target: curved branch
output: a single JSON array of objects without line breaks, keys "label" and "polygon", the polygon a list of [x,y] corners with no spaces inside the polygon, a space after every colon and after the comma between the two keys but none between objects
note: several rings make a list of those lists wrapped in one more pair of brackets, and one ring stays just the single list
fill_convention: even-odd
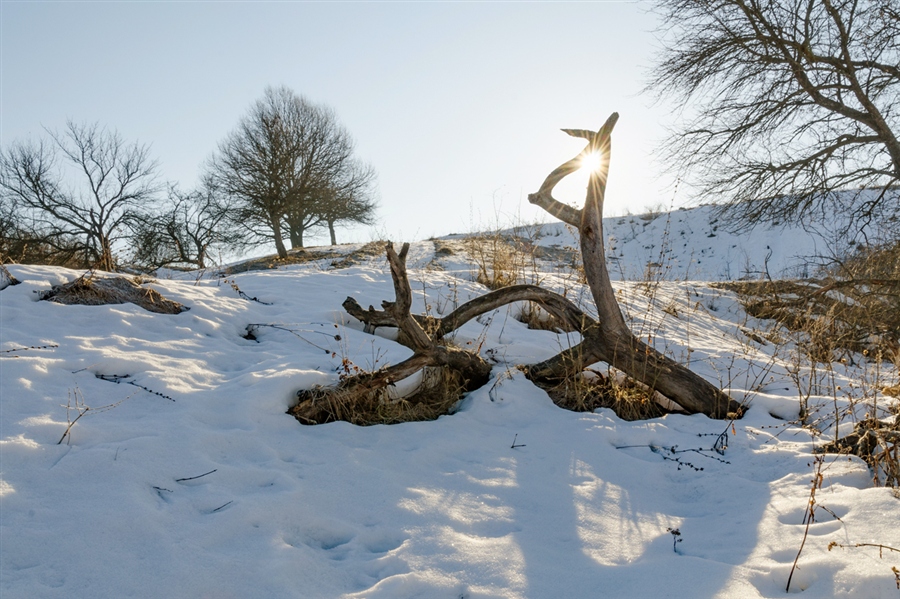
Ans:
[{"label": "curved branch", "polygon": [[[554,317],[566,329],[583,333],[589,329],[597,326],[597,322],[569,300],[553,292],[534,285],[518,285],[500,289],[478,297],[463,304],[446,316],[440,319],[419,315],[411,316],[426,331],[432,332],[433,339],[437,340],[459,328],[467,322],[479,316],[508,304],[520,301],[530,301],[539,305]],[[354,298],[348,297],[343,304],[344,309],[351,315],[365,324],[367,332],[373,331],[376,327],[383,326],[400,328],[399,323],[391,312],[375,310],[372,306],[365,311]]]},{"label": "curved branch", "polygon": [[[548,197],[557,183],[576,170],[580,157],[590,152],[601,152],[601,166],[591,174],[585,203],[579,224],[581,248],[586,277],[597,307],[599,326],[583,330],[584,339],[581,343],[539,364],[527,368],[529,377],[535,379],[559,379],[571,377],[594,362],[606,362],[636,380],[661,393],[691,413],[703,413],[715,418],[724,418],[731,414],[740,415],[742,409],[740,405],[700,376],[640,341],[632,334],[623,317],[610,281],[605,256],[602,215],[611,154],[611,134],[619,115],[614,112],[599,130],[591,135],[589,144],[576,158],[565,163],[550,173],[538,193]],[[587,137],[590,132],[582,130],[565,131],[577,137]]]},{"label": "curved branch", "polygon": [[435,337],[440,338],[480,315],[511,303],[519,301],[530,301],[538,304],[559,321],[561,325],[570,330],[582,332],[596,325],[596,321],[586,314],[569,300],[553,292],[534,285],[517,285],[500,289],[466,302],[448,315],[438,321]]},{"label": "curved branch", "polygon": [[387,242],[386,251],[394,284],[396,300],[395,302],[381,302],[386,311],[392,313],[400,329],[406,336],[410,343],[410,347],[417,352],[429,351],[435,345],[419,324],[410,314],[412,295],[406,272],[405,260],[409,249],[409,243],[404,243],[399,255],[395,252],[392,242]]}]

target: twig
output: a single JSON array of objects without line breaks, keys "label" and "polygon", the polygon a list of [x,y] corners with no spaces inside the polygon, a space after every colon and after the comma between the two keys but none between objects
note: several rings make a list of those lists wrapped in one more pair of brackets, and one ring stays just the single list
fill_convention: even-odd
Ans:
[{"label": "twig", "polygon": [[181,482],[193,480],[198,479],[213,473],[217,471],[217,469],[214,469],[210,471],[203,474],[191,477],[176,479],[175,482]]},{"label": "twig", "polygon": [[710,448],[700,448],[678,449],[677,444],[670,447],[663,447],[650,444],[641,444],[639,445],[634,445],[616,446],[615,449],[638,448],[648,448],[665,460],[676,462],[679,470],[684,466],[699,472],[704,470],[704,468],[695,466],[694,464],[681,460],[680,458],[668,456],[660,452],[666,451],[673,455],[681,453],[693,452],[721,463],[730,465],[732,463],[714,456],[702,452],[713,452],[720,453],[716,447]]},{"label": "twig", "polygon": [[175,399],[132,381],[128,380],[123,380],[130,377],[130,375],[107,375],[95,373],[95,377],[102,380],[118,384],[122,383],[134,386],[151,394],[161,397],[170,401],[175,402]]},{"label": "twig", "polygon": [[[77,387],[73,390],[70,389],[66,406],[67,414],[67,421],[70,412],[73,408],[72,403],[73,396],[75,400],[74,409],[79,413],[77,417],[69,423],[66,429],[57,444],[61,444],[70,433],[76,422],[82,417],[89,412],[97,413],[113,409],[131,397],[131,395],[117,402],[93,409],[85,405],[83,395]],[[81,399],[79,403],[79,395],[81,395]]]},{"label": "twig", "polygon": [[824,462],[824,457],[818,455],[815,459],[816,467],[812,484],[806,513],[804,518],[805,522],[805,528],[803,538],[799,549],[794,561],[787,581],[786,592],[790,591],[791,580],[808,536],[810,526],[815,519],[815,509],[816,505],[815,494],[817,489],[821,486],[823,479],[821,472],[822,466]]},{"label": "twig", "polygon": [[[883,559],[883,551],[887,550],[900,553],[900,549],[885,545],[881,544],[871,543],[856,543],[849,547],[874,547],[879,548],[879,557]],[[848,548],[848,546],[835,542],[831,542],[828,546],[829,551],[834,547]]]},{"label": "twig", "polygon": [[270,302],[266,302],[261,300],[256,297],[251,297],[241,290],[238,286],[235,280],[231,280],[225,279],[225,283],[229,283],[233,290],[235,290],[241,298],[249,301],[253,301],[265,305],[274,305]]},{"label": "twig", "polygon": [[66,437],[70,432],[72,428],[79,419],[87,413],[91,409],[88,407],[84,407],[79,414],[74,420],[69,423],[63,434],[57,444],[61,444]]},{"label": "twig", "polygon": [[677,543],[681,542],[684,540],[680,538],[681,534],[679,527],[674,529],[670,527],[666,529],[673,537],[673,552],[677,552]]},{"label": "twig", "polygon": [[[16,348],[0,351],[0,354],[6,354],[14,352],[24,351],[29,350],[33,350],[54,349],[60,346],[57,344],[49,344],[51,345],[36,346],[32,346]],[[13,357],[20,357],[18,356],[10,356]]]},{"label": "twig", "polygon": [[[308,344],[329,354],[333,354],[334,352],[310,341],[301,335],[295,330],[285,325],[262,323],[252,323],[247,325],[246,330],[246,335],[252,335],[254,330],[263,327],[271,328],[288,332],[302,340]],[[304,330],[303,333],[311,333],[323,335],[332,338],[337,341],[341,341],[342,337],[339,335],[333,335],[320,331],[314,331]]]},{"label": "twig", "polygon": [[233,500],[230,501],[215,509],[208,513],[214,513],[219,511],[223,509],[232,503],[233,503]]}]

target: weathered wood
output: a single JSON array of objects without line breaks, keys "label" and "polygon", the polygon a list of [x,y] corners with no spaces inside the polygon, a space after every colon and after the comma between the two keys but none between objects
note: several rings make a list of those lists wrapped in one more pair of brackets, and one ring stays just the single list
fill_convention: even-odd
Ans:
[{"label": "weathered wood", "polygon": [[392,243],[388,241],[386,250],[394,284],[396,302],[381,302],[385,311],[391,313],[409,342],[411,348],[417,352],[430,352],[435,345],[416,320],[410,314],[412,299],[412,294],[406,271],[405,261],[409,248],[409,244],[404,242],[399,256],[395,251]]},{"label": "weathered wood", "polygon": [[[581,332],[596,325],[596,321],[586,314],[569,300],[553,292],[534,285],[516,285],[497,290],[468,301],[443,318],[437,318],[420,315],[411,315],[416,322],[437,341],[469,321],[483,314],[517,301],[530,301],[539,305],[555,318],[561,327],[567,330]],[[398,323],[391,312],[375,310],[372,306],[365,311],[354,298],[349,297],[342,303],[346,311],[366,325],[367,330],[382,326],[398,328]]]},{"label": "weathered wood", "polygon": [[[549,359],[523,368],[531,380],[552,381],[578,376],[584,369],[597,362],[606,362],[635,380],[660,393],[691,413],[702,413],[715,418],[740,417],[743,407],[703,378],[637,339],[630,330],[619,307],[609,276],[605,255],[602,217],[611,153],[611,134],[619,115],[614,112],[598,131],[564,130],[567,134],[588,140],[587,146],[576,156],[553,170],[529,201],[565,222],[578,228],[586,277],[597,308],[598,319],[594,320],[567,299],[534,285],[518,285],[497,290],[467,302],[441,319],[410,315],[411,296],[405,266],[408,243],[397,255],[389,243],[387,252],[395,288],[396,302],[383,302],[384,311],[364,309],[351,297],[342,304],[349,313],[366,324],[367,331],[381,325],[400,328],[402,341],[414,350],[414,356],[405,362],[378,372],[356,377],[348,384],[357,385],[361,393],[409,375],[426,366],[446,365],[466,374],[466,378],[474,383],[487,380],[491,368],[476,354],[439,345],[441,338],[477,316],[516,301],[534,301],[565,326],[582,334],[581,342]],[[591,174],[584,208],[580,210],[558,202],[551,194],[560,181],[580,168],[584,157],[595,152],[600,152],[600,167]]]},{"label": "weathered wood", "polygon": [[[430,338],[421,325],[410,313],[412,294],[406,271],[405,261],[410,244],[404,244],[399,254],[395,252],[392,243],[388,242],[387,251],[395,292],[395,302],[383,301],[384,312],[379,312],[370,307],[369,311],[362,311],[358,303],[353,302],[363,316],[374,315],[380,326],[397,326],[406,343],[415,353],[404,362],[372,372],[346,378],[330,391],[332,398],[341,403],[345,411],[351,412],[354,404],[368,400],[376,393],[426,368],[433,367],[447,367],[459,375],[464,390],[472,390],[488,382],[492,366],[476,353],[439,345]],[[288,411],[303,423],[320,423],[329,421],[331,407],[327,401],[321,401],[322,389],[311,389],[298,392],[298,403]]]},{"label": "weathered wood", "polygon": [[[607,362],[636,380],[658,391],[691,413],[702,413],[715,418],[739,416],[743,410],[740,405],[706,380],[643,343],[631,333],[620,310],[609,276],[605,255],[602,214],[611,155],[611,134],[619,115],[614,112],[599,130],[591,136],[586,147],[576,158],[566,162],[548,175],[538,193],[550,198],[553,187],[574,170],[581,157],[592,152],[600,152],[600,167],[591,173],[584,207],[580,212],[581,219],[579,224],[580,242],[586,277],[597,308],[599,327],[586,332],[583,342],[574,348],[529,369],[531,376],[542,378],[563,378],[598,360]],[[566,132],[579,137],[589,137],[584,130],[570,130]]]}]

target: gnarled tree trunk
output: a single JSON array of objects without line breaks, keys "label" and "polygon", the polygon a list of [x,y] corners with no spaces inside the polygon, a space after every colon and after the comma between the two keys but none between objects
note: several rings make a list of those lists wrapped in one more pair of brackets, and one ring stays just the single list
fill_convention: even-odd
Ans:
[{"label": "gnarled tree trunk", "polygon": [[323,423],[336,419],[341,411],[352,412],[354,405],[371,403],[374,394],[426,368],[446,368],[453,372],[455,379],[460,381],[462,390],[472,390],[481,386],[489,380],[491,365],[476,353],[439,345],[424,331],[419,321],[410,314],[412,295],[406,272],[405,260],[409,247],[408,243],[404,244],[399,255],[394,251],[393,244],[389,242],[386,249],[395,289],[395,302],[382,301],[384,310],[382,319],[390,319],[390,325],[399,328],[407,346],[414,350],[413,356],[398,364],[370,373],[366,373],[345,379],[329,394],[343,405],[338,409],[316,389],[298,392],[299,403],[288,411],[303,423]]},{"label": "gnarled tree trunk", "polygon": [[[706,380],[637,339],[629,329],[616,300],[607,269],[603,240],[602,211],[609,166],[612,130],[619,116],[614,112],[599,131],[563,130],[569,134],[589,141],[582,152],[550,173],[537,193],[529,195],[529,201],[563,221],[578,228],[586,277],[597,308],[598,320],[593,319],[564,297],[534,285],[518,285],[500,289],[465,303],[444,318],[410,315],[411,295],[405,269],[406,244],[398,256],[389,243],[387,252],[395,287],[397,302],[383,302],[384,310],[364,309],[351,297],[342,304],[348,313],[365,323],[369,333],[379,326],[399,327],[401,334],[398,340],[414,350],[414,356],[400,364],[343,381],[339,386],[352,391],[360,397],[428,366],[446,366],[463,373],[470,389],[487,381],[491,367],[476,354],[440,345],[440,338],[480,315],[516,301],[533,301],[551,314],[562,327],[580,332],[583,339],[580,343],[540,363],[522,367],[531,381],[551,383],[577,377],[594,362],[606,362],[635,380],[662,394],[690,413],[702,413],[714,418],[740,417],[744,408]],[[559,202],[552,197],[553,188],[564,178],[582,167],[584,158],[595,152],[600,154],[600,166],[591,174],[585,205],[580,210]],[[300,392],[301,402],[292,412],[303,421],[301,413],[311,405]]]},{"label": "gnarled tree trunk", "polygon": [[[578,227],[585,274],[597,308],[599,322],[597,327],[585,332],[585,337],[580,345],[529,369],[530,377],[541,379],[570,377],[573,366],[579,371],[593,362],[604,361],[638,381],[658,391],[691,413],[703,413],[715,418],[726,418],[729,414],[740,415],[741,406],[706,380],[637,339],[628,328],[617,302],[608,273],[603,238],[602,212],[611,154],[611,133],[618,119],[618,113],[613,113],[598,132],[582,130],[564,130],[567,134],[587,139],[589,143],[579,155],[563,164],[548,175],[538,192],[529,196],[529,201],[571,225]],[[584,158],[593,153],[600,153],[599,167],[591,173],[584,207],[580,210],[560,203],[552,197],[553,188],[566,176],[581,168]]]}]

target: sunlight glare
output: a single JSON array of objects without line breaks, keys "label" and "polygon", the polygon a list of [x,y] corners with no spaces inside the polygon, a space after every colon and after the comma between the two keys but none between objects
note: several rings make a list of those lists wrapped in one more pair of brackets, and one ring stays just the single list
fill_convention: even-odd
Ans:
[{"label": "sunlight glare", "polygon": [[598,150],[587,154],[582,157],[581,162],[582,165],[580,170],[588,172],[594,172],[599,170],[601,166],[601,154]]}]

